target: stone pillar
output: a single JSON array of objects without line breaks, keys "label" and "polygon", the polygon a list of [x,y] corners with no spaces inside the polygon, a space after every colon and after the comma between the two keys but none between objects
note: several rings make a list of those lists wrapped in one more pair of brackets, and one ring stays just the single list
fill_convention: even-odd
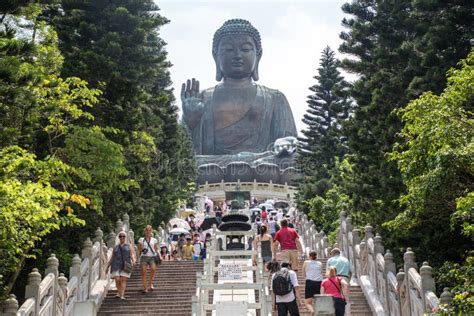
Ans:
[{"label": "stone pillar", "polygon": [[25,299],[31,298],[35,299],[35,310],[34,315],[38,315],[40,303],[39,298],[39,288],[42,278],[37,268],[34,268],[28,275],[27,284],[25,288]]},{"label": "stone pillar", "polygon": [[450,292],[448,287],[446,287],[443,289],[443,293],[440,296],[440,298],[439,303],[442,305],[449,305],[452,303],[454,296],[451,292]]},{"label": "stone pillar", "polygon": [[[359,274],[358,270],[362,267],[357,266],[360,265],[360,261],[358,263],[357,258],[357,254],[355,250],[356,249],[356,245],[359,245],[361,241],[360,236],[360,230],[358,229],[353,229],[352,232],[352,246],[351,244],[353,255],[353,267],[354,265],[353,277],[359,278]],[[360,260],[360,256],[359,259]]]},{"label": "stone pillar", "polygon": [[95,236],[93,240],[94,244],[95,242],[99,242],[102,243],[103,242],[103,238],[104,234],[100,227],[97,227],[96,231],[95,232]]},{"label": "stone pillar", "polygon": [[52,273],[55,277],[56,278],[58,277],[58,273],[59,261],[56,257],[55,254],[51,254],[46,263],[47,267],[45,271],[45,275]]},{"label": "stone pillar", "polygon": [[64,314],[66,306],[67,300],[67,287],[68,279],[63,275],[65,274],[61,273],[58,278],[58,287],[59,287],[58,291],[62,293],[63,297],[63,300],[60,302],[61,304],[60,310],[63,311],[63,315]]},{"label": "stone pillar", "polygon": [[341,250],[341,254],[346,257],[347,257],[346,248],[346,243],[345,236],[347,231],[345,226],[346,222],[346,217],[347,215],[345,211],[341,211],[339,215],[340,217],[340,224],[337,230],[336,234],[337,238],[337,242]]},{"label": "stone pillar", "polygon": [[[382,242],[382,237],[377,233],[373,240],[374,242],[374,255],[379,254],[379,253],[382,254],[384,253],[384,248]],[[374,258],[375,260],[375,257]]]},{"label": "stone pillar", "polygon": [[422,295],[423,306],[425,307],[425,313],[426,311],[428,313],[432,311],[426,309],[428,308],[425,296],[425,295],[427,291],[431,291],[436,294],[436,290],[435,281],[432,275],[432,269],[429,265],[428,262],[423,262],[422,266],[420,269],[421,283],[422,291],[421,295]]},{"label": "stone pillar", "polygon": [[391,310],[390,309],[390,302],[389,297],[390,291],[388,277],[388,273],[390,272],[396,275],[396,266],[393,260],[393,255],[388,248],[384,256],[384,270],[383,277],[384,275],[385,288],[386,290],[384,294],[385,298],[384,304],[387,311]]},{"label": "stone pillar", "polygon": [[414,268],[417,269],[417,265],[415,261],[415,255],[411,248],[407,248],[406,252],[404,254],[404,270],[407,274],[410,268]]},{"label": "stone pillar", "polygon": [[324,257],[327,257],[329,254],[329,249],[328,250],[328,254],[326,255],[325,251],[328,247],[329,248],[329,242],[328,237],[323,233],[325,232],[321,232],[325,235],[324,236],[322,239],[322,249]]},{"label": "stone pillar", "polygon": [[86,297],[82,299],[87,299],[89,296],[91,288],[91,280],[92,258],[92,242],[89,237],[84,241],[82,251],[82,259],[88,259],[87,278],[88,282],[87,291]]},{"label": "stone pillar", "polygon": [[7,297],[9,298],[5,300],[3,306],[3,316],[16,316],[19,306],[18,302],[15,295],[13,294],[11,294]]},{"label": "stone pillar", "polygon": [[74,277],[78,278],[77,279],[77,287],[76,291],[77,295],[77,300],[82,300],[83,298],[81,297],[80,288],[80,283],[82,282],[81,277],[81,272],[80,270],[82,261],[78,254],[75,254],[72,260],[72,263],[69,272],[69,278],[71,279]]},{"label": "stone pillar", "polygon": [[123,230],[128,231],[130,228],[130,223],[129,219],[130,219],[128,214],[126,213],[122,216],[123,226]]},{"label": "stone pillar", "polygon": [[98,278],[101,279],[104,277],[103,268],[104,270],[104,262],[103,258],[104,254],[104,250],[102,246],[103,244],[103,237],[104,233],[98,226],[95,232],[94,243],[97,242],[99,243],[99,250],[97,256],[98,254],[99,266],[99,274]]},{"label": "stone pillar", "polygon": [[361,268],[360,266],[361,275],[367,275],[368,273],[367,265],[368,261],[368,252],[366,248],[366,243],[365,239],[360,242],[360,260]]},{"label": "stone pillar", "polygon": [[365,227],[365,235],[364,240],[367,241],[369,239],[374,237],[373,234],[373,227],[369,224],[368,223]]},{"label": "stone pillar", "polygon": [[[58,285],[57,280],[59,272],[58,269],[59,265],[59,261],[56,257],[55,254],[51,254],[46,263],[47,267],[45,271],[45,276],[51,274],[55,275],[54,276],[53,289],[52,297],[53,295],[53,306],[56,307],[57,303],[59,286]],[[53,311],[53,315],[56,315],[58,309],[54,308]]]},{"label": "stone pillar", "polygon": [[[404,311],[405,312],[403,308],[408,298],[406,289],[407,289],[405,281],[405,273],[403,269],[400,269],[396,276],[397,282],[397,289],[396,294],[398,297],[399,306],[400,314],[404,316]],[[408,310],[406,315],[408,316],[412,313],[410,312],[412,311]]]},{"label": "stone pillar", "polygon": [[116,222],[115,233],[117,234],[121,231],[123,230],[123,224],[121,220],[119,218]]},{"label": "stone pillar", "polygon": [[131,244],[134,244],[134,231],[131,229],[130,228],[128,233],[129,237],[129,240]]},{"label": "stone pillar", "polygon": [[385,266],[384,271],[386,276],[389,272],[392,272],[395,276],[396,274],[396,266],[393,260],[393,255],[390,251],[388,248],[384,256]]},{"label": "stone pillar", "polygon": [[109,248],[113,248],[115,246],[116,242],[116,236],[115,232],[112,231],[108,234],[107,239],[107,247]]},{"label": "stone pillar", "polygon": [[335,315],[334,303],[333,300],[332,296],[326,295],[315,295],[314,298],[313,306],[314,310],[314,314],[312,315]]}]

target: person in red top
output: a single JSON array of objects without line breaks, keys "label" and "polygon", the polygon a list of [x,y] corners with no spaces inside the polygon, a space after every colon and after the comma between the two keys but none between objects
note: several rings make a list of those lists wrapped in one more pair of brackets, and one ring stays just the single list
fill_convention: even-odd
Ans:
[{"label": "person in red top", "polygon": [[265,223],[267,222],[267,214],[266,207],[264,206],[262,206],[261,209],[262,210],[261,213],[262,222]]},{"label": "person in red top", "polygon": [[276,253],[278,245],[280,246],[281,254],[281,260],[284,262],[290,262],[292,267],[294,271],[298,271],[298,252],[303,250],[302,249],[298,233],[293,228],[289,228],[287,219],[282,219],[280,222],[281,229],[275,234],[274,241],[274,246],[273,253]]},{"label": "person in red top", "polygon": [[342,278],[337,276],[337,271],[335,267],[330,267],[326,275],[326,279],[323,280],[321,284],[321,294],[327,294],[332,296],[334,300],[335,316],[344,316],[345,312],[345,307],[346,303],[345,298],[343,294],[343,288],[347,287],[346,281]]}]

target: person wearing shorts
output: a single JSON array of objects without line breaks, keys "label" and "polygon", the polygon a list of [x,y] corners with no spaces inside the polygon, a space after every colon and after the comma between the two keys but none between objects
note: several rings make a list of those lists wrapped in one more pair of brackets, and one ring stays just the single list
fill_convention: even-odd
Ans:
[{"label": "person wearing shorts", "polygon": [[[144,230],[144,237],[140,238],[138,242],[138,253],[141,254],[140,258],[141,274],[143,284],[143,288],[142,292],[146,293],[155,289],[153,283],[156,271],[155,257],[159,255],[158,245],[158,241],[152,237],[152,225],[147,225]],[[147,268],[150,267],[150,275],[149,284],[147,281]]]},{"label": "person wearing shorts", "polygon": [[309,254],[309,260],[306,260],[303,264],[302,271],[303,269],[303,277],[305,280],[305,304],[307,308],[312,314],[314,313],[313,304],[313,299],[314,295],[320,294],[321,284],[323,280],[322,267],[322,262],[315,260],[317,259],[317,255],[315,251],[311,251]]},{"label": "person wearing shorts", "polygon": [[274,241],[274,246],[273,253],[276,254],[278,245],[280,246],[281,254],[281,260],[284,262],[290,262],[295,272],[298,270],[298,252],[302,250],[301,244],[299,240],[299,236],[295,230],[295,229],[288,227],[288,222],[285,218],[280,221],[281,229],[275,234]]}]

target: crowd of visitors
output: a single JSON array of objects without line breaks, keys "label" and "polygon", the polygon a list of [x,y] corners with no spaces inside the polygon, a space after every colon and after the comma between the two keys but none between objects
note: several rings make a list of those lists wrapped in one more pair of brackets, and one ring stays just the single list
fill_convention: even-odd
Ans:
[{"label": "crowd of visitors", "polygon": [[[322,262],[317,260],[317,255],[315,251],[310,251],[308,260],[304,261],[301,267],[304,281],[304,298],[301,297],[297,274],[299,267],[299,254],[304,254],[298,232],[298,220],[280,210],[273,210],[263,206],[251,214],[251,220],[257,233],[252,243],[253,248],[261,252],[261,257],[269,274],[269,280],[272,291],[273,308],[278,316],[299,315],[299,306],[305,306],[312,314],[314,310],[313,296],[319,294],[326,294],[333,297],[336,316],[344,315],[348,296],[351,273],[350,262],[343,256],[338,248],[333,248],[330,254],[331,258],[327,260],[327,270],[324,279]],[[193,213],[189,214],[185,220],[190,229],[184,229],[175,239],[171,236],[166,242],[159,243],[157,239],[153,237],[153,229],[151,225],[147,225],[143,232],[143,237],[139,238],[136,252],[127,239],[127,233],[122,231],[118,235],[118,244],[114,247],[109,265],[111,269],[111,276],[115,281],[118,298],[125,300],[125,294],[126,282],[129,277],[134,263],[139,261],[143,288],[142,292],[147,293],[154,290],[154,279],[158,265],[163,261],[186,260],[200,260],[205,258],[212,237],[210,233],[202,230]],[[215,205],[209,201],[205,205],[205,217],[212,215],[220,218],[226,211],[226,207]],[[253,211],[258,206],[257,201],[253,201]],[[257,257],[253,256],[252,263],[257,265]],[[281,254],[277,262],[277,253]],[[173,229],[178,228],[176,224]]]}]

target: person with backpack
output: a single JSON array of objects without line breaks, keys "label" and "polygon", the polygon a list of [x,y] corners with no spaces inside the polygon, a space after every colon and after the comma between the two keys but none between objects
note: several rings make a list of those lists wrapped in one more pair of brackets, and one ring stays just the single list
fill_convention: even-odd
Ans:
[{"label": "person with backpack", "polygon": [[278,316],[288,316],[288,312],[290,316],[299,316],[298,301],[302,301],[299,290],[299,286],[296,273],[291,270],[291,264],[284,262],[279,270],[274,273],[271,280],[272,288],[272,292],[273,310],[276,311]]},{"label": "person with backpack", "polygon": [[323,280],[321,284],[321,294],[327,294],[333,297],[334,303],[335,312],[335,316],[344,316],[345,312],[345,308],[346,302],[343,290],[348,285],[345,279],[337,276],[337,271],[335,267],[331,266],[328,270],[326,275],[326,279]]}]

